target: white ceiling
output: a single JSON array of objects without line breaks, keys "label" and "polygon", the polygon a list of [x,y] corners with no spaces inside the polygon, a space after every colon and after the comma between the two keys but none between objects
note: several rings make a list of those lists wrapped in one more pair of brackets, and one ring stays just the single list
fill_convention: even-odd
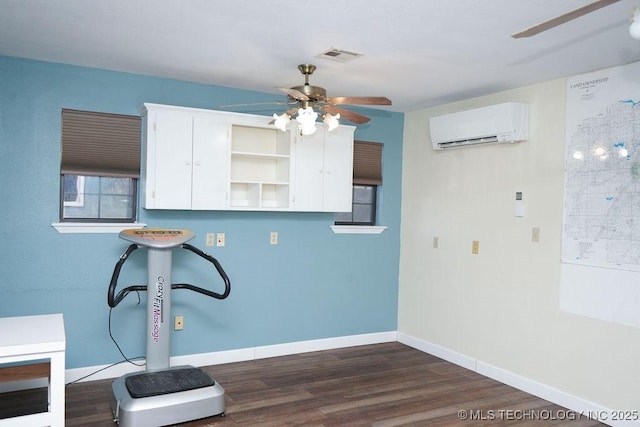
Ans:
[{"label": "white ceiling", "polygon": [[[285,100],[286,96],[274,88],[302,85],[303,77],[296,68],[299,63],[313,63],[319,68],[311,77],[311,83],[326,88],[328,96],[388,96],[394,103],[388,110],[405,112],[640,60],[640,40],[633,40],[628,33],[630,15],[640,0],[623,0],[532,38],[512,39],[511,34],[586,4],[592,0],[324,0],[320,1],[282,0],[0,0],[0,55],[12,56],[142,74],[272,93],[275,100]],[[314,57],[331,47],[361,53],[362,57],[346,64]]]}]

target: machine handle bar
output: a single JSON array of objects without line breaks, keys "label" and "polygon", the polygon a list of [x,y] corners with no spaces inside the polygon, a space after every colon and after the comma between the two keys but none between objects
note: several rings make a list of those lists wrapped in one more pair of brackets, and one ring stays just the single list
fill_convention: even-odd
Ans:
[{"label": "machine handle bar", "polygon": [[230,281],[226,273],[221,265],[214,257],[191,245],[185,243],[180,246],[185,249],[189,250],[208,261],[212,263],[223,280],[225,285],[225,291],[221,294],[189,284],[172,284],[172,289],[187,289],[193,291],[218,299],[226,299],[230,293]]},{"label": "machine handle bar", "polygon": [[130,286],[120,291],[117,296],[114,297],[116,287],[121,268],[128,258],[131,253],[139,247],[135,244],[131,244],[117,262],[114,269],[108,290],[108,305],[113,308],[118,305],[121,300],[131,291],[146,291],[147,287],[143,285],[138,285]]},{"label": "machine handle bar", "polygon": [[[225,291],[221,294],[189,284],[172,284],[171,289],[186,289],[197,292],[204,295],[218,299],[226,299],[230,293],[230,281],[226,273],[219,262],[215,258],[195,247],[188,244],[182,244],[181,247],[187,249],[210,262],[214,265],[217,271],[222,278],[225,284]],[[133,251],[140,247],[135,244],[131,244],[117,262],[114,269],[108,290],[108,304],[111,308],[116,307],[131,291],[147,291],[147,285],[135,285],[129,286],[123,289],[115,296],[115,292],[120,272],[123,265]]]}]

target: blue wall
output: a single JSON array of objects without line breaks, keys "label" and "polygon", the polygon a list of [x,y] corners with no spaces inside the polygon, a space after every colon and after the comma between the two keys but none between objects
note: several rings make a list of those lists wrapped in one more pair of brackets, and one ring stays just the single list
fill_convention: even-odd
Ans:
[{"label": "blue wall", "polygon": [[[403,114],[361,108],[373,121],[357,128],[356,139],[384,142],[383,188],[380,200],[379,223],[390,227],[381,235],[336,235],[330,230],[333,214],[319,213],[147,211],[141,208],[139,220],[149,225],[191,229],[197,234],[192,244],[208,251],[222,263],[233,283],[230,297],[222,302],[187,291],[173,292],[173,314],[185,315],[185,331],[172,334],[172,355],[191,354],[331,337],[397,330],[397,317]],[[0,57],[0,238],[2,246],[0,285],[0,317],[63,312],[67,337],[67,368],[113,363],[122,359],[108,335],[107,288],[115,263],[128,245],[115,234],[60,234],[50,225],[59,221],[60,109],[65,108],[137,115],[144,101],[209,109],[218,105],[275,100],[281,96],[151,77],[5,57]],[[145,354],[145,294],[139,306],[133,293],[112,311],[112,331],[128,358]],[[220,286],[207,263],[186,251],[175,251],[173,282],[186,282],[209,287]],[[121,273],[120,286],[146,283],[146,251],[135,251]],[[204,248],[206,232],[226,232],[226,247]],[[279,231],[279,245],[269,245],[269,232]],[[273,111],[242,111],[266,115]]]}]

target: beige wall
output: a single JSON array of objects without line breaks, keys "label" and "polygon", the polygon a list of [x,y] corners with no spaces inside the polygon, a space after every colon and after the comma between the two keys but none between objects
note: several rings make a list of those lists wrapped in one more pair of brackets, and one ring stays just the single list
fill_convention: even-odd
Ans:
[{"label": "beige wall", "polygon": [[[405,119],[399,315],[399,332],[420,340],[443,347],[610,409],[640,410],[640,329],[562,312],[559,308],[561,230],[562,223],[565,98],[565,83],[562,79],[461,102],[408,113]],[[530,104],[530,137],[528,142],[463,148],[446,151],[433,151],[429,135],[429,117],[507,101],[524,102]],[[514,200],[516,191],[523,191],[526,211],[525,217],[514,217]],[[540,243],[531,243],[531,228],[540,226]],[[479,240],[479,255],[471,255],[472,240]],[[439,236],[439,249],[433,249],[433,236]]]}]

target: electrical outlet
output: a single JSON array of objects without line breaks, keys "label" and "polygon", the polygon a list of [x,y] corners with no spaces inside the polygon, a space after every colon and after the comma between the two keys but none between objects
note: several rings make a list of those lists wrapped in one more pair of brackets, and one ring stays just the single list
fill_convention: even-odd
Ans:
[{"label": "electrical outlet", "polygon": [[538,227],[532,227],[532,234],[531,241],[534,242],[540,242],[540,228]]},{"label": "electrical outlet", "polygon": [[277,245],[278,243],[278,232],[274,232],[276,231],[270,233],[270,244],[273,245]]},{"label": "electrical outlet", "polygon": [[475,240],[473,241],[472,242],[472,254],[478,254],[479,252],[479,241]]},{"label": "electrical outlet", "polygon": [[222,247],[225,246],[225,234],[223,233],[218,233],[217,236],[217,245],[218,247]]},{"label": "electrical outlet", "polygon": [[184,317],[182,316],[175,316],[174,321],[174,330],[179,331],[179,330],[183,330],[184,326]]},{"label": "electrical outlet", "polygon": [[207,233],[206,236],[206,245],[207,247],[211,247],[215,245],[215,233]]}]

